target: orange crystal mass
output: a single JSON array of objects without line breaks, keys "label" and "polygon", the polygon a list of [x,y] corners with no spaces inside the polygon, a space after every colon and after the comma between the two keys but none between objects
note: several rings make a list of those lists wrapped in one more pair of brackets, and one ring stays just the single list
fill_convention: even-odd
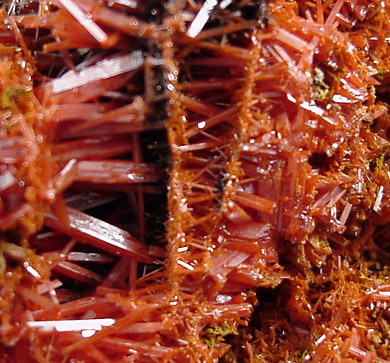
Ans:
[{"label": "orange crystal mass", "polygon": [[227,0],[219,1],[171,0],[161,1],[120,0],[35,0],[7,2],[0,13],[0,354],[4,362],[365,362],[390,362],[390,196],[389,69],[390,7],[389,1],[303,1]]}]

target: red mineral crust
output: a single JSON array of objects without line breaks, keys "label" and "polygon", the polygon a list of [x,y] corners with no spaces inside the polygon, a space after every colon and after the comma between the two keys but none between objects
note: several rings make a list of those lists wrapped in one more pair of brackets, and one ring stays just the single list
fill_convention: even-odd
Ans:
[{"label": "red mineral crust", "polygon": [[390,1],[381,1],[191,0],[11,0],[0,8],[0,355],[3,362],[271,362],[390,362],[390,112],[389,107],[390,63]]}]

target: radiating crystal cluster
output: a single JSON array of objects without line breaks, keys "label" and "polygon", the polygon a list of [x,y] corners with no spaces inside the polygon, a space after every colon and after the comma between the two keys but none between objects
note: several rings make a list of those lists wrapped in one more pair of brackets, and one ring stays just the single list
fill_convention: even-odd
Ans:
[{"label": "radiating crystal cluster", "polygon": [[12,0],[0,9],[0,352],[5,362],[305,362],[389,362],[390,296],[389,265],[390,256],[389,83],[390,2],[380,1],[192,0],[143,1],[139,0]]}]

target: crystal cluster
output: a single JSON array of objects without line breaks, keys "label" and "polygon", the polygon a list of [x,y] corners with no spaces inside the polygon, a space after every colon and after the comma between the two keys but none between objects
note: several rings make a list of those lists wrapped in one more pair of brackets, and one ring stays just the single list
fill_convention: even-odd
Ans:
[{"label": "crystal cluster", "polygon": [[0,351],[5,362],[223,362],[390,362],[390,296],[389,265],[390,256],[390,118],[389,113],[390,1],[354,1],[176,0],[156,1],[126,0],[12,0],[0,9]]}]

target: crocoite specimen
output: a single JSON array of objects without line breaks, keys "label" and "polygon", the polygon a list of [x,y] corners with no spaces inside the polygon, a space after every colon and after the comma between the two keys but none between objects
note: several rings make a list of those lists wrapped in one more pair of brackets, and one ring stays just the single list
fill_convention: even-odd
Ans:
[{"label": "crocoite specimen", "polygon": [[33,0],[7,2],[1,11],[0,50],[0,355],[7,362],[390,362],[390,296],[390,183],[389,48],[390,34],[390,1],[272,1],[230,0],[197,2],[193,0],[144,1],[138,0]]}]

